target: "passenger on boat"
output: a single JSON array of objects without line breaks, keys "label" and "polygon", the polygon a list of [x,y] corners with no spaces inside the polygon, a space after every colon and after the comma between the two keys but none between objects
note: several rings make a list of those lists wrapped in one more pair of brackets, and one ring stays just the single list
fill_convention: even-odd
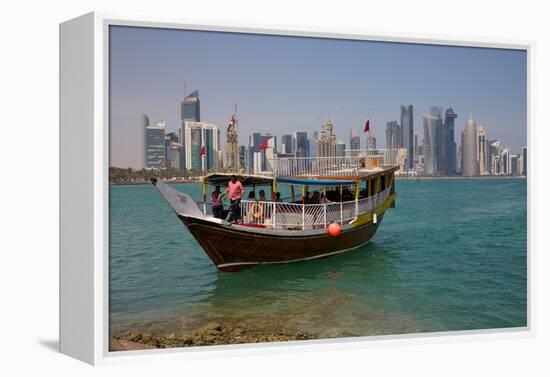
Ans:
[{"label": "passenger on boat", "polygon": [[304,196],[302,198],[302,203],[305,204],[309,204],[310,200],[309,193],[309,191],[305,191]]},{"label": "passenger on boat", "polygon": [[229,212],[226,221],[230,222],[238,220],[240,217],[240,203],[244,190],[242,183],[238,181],[235,175],[232,175],[226,191],[228,193],[230,201]]},{"label": "passenger on boat", "polygon": [[222,219],[223,217],[223,204],[221,198],[223,194],[221,193],[219,184],[215,186],[215,192],[214,190],[211,194],[211,203],[213,216],[216,218]]},{"label": "passenger on boat", "polygon": [[257,200],[262,201],[267,201],[267,199],[265,195],[265,191],[263,189],[259,191],[259,199]]},{"label": "passenger on boat", "polygon": [[275,202],[280,202],[281,200],[281,194],[280,192],[276,192],[275,195]]},{"label": "passenger on boat", "polygon": [[308,204],[320,204],[320,193],[318,191],[314,191],[313,195]]},{"label": "passenger on boat", "polygon": [[256,200],[255,193],[254,191],[250,191],[248,195],[247,200]]}]

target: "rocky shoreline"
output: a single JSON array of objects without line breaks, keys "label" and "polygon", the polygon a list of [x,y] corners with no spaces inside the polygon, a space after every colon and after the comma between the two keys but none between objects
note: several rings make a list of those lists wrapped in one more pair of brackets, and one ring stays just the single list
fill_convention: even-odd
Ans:
[{"label": "rocky shoreline", "polygon": [[136,350],[145,349],[187,347],[215,345],[240,344],[288,341],[315,339],[312,335],[299,332],[292,332],[285,330],[252,329],[239,326],[223,325],[217,322],[212,322],[203,326],[181,335],[172,334],[168,335],[158,335],[143,333],[129,332],[115,335],[110,338],[110,351]]}]

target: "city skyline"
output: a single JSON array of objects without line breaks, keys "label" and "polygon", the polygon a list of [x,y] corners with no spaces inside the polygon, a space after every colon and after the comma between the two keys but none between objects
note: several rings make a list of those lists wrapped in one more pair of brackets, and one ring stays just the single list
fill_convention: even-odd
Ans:
[{"label": "city skyline", "polygon": [[[184,97],[184,81],[188,82],[189,91],[199,89],[201,94],[201,116],[205,122],[214,123],[223,131],[233,111],[235,103],[239,104],[239,144],[247,144],[247,138],[254,132],[269,133],[279,136],[305,130],[310,136],[328,120],[332,123],[338,139],[348,143],[350,129],[360,130],[368,117],[371,121],[371,135],[384,141],[385,124],[390,121],[400,121],[400,105],[412,104],[414,108],[414,132],[422,134],[422,118],[435,105],[446,107],[450,105],[458,115],[455,124],[455,140],[460,141],[460,134],[471,114],[491,137],[499,139],[513,151],[519,151],[526,143],[526,56],[524,51],[377,42],[272,36],[125,27],[115,27],[111,33],[111,166],[138,167],[139,116],[146,113],[153,124],[166,121],[166,132],[177,132],[180,126],[178,104]],[[366,135],[361,135],[361,143],[365,143]],[[183,60],[182,51],[188,55]]]}]

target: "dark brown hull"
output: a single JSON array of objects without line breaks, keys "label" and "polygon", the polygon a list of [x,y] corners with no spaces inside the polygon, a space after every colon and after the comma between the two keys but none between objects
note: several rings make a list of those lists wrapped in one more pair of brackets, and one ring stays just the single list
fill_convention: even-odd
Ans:
[{"label": "dark brown hull", "polygon": [[284,263],[317,258],[331,255],[354,249],[368,242],[374,235],[382,219],[381,215],[376,224],[371,222],[363,225],[343,230],[339,236],[333,237],[324,232],[313,235],[285,235],[261,234],[238,227],[230,227],[191,217],[179,216],[219,270],[224,271],[233,271],[251,267],[260,264]]}]

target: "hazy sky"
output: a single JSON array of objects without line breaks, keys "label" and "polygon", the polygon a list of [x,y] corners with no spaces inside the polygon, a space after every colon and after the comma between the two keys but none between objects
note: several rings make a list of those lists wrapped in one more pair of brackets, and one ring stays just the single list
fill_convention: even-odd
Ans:
[{"label": "hazy sky", "polygon": [[[200,89],[201,121],[217,124],[222,131],[222,141],[225,142],[225,129],[237,102],[238,108],[240,144],[246,144],[251,132],[267,132],[279,136],[296,131],[307,131],[310,135],[329,119],[333,123],[337,136],[349,146],[349,129],[356,128],[361,131],[366,118],[371,118],[371,132],[377,139],[378,148],[385,147],[385,122],[400,119],[400,104],[412,104],[414,108],[414,128],[423,140],[422,115],[429,112],[431,106],[453,107],[458,116],[455,125],[455,140],[460,143],[460,132],[471,114],[478,125],[486,129],[489,139],[499,139],[516,154],[526,143],[526,80],[527,64],[525,51],[362,41],[273,36],[129,27],[110,27],[111,166],[140,168],[140,113],[148,114],[152,124],[165,119],[168,131],[176,131],[180,126],[177,102],[184,97],[184,82],[187,82],[187,93]],[[365,135],[360,131],[363,147]]]}]

